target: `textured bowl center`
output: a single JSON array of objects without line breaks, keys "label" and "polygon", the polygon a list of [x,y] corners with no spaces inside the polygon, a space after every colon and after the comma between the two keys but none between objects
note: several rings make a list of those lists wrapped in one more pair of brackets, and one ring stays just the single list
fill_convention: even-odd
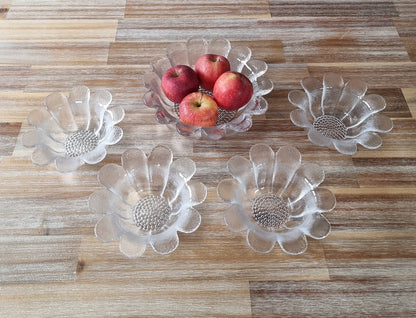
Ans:
[{"label": "textured bowl center", "polygon": [[77,157],[81,155],[89,152],[96,148],[98,144],[98,136],[95,135],[93,131],[87,130],[78,130],[67,137],[65,141],[65,146],[66,154],[70,157]]},{"label": "textured bowl center", "polygon": [[276,195],[271,193],[267,193],[256,197],[253,203],[253,210],[254,218],[258,224],[268,229],[272,230],[281,228],[287,221],[290,215],[289,209],[286,203],[283,199]]},{"label": "textured bowl center", "polygon": [[145,231],[156,231],[162,228],[168,221],[171,213],[171,209],[165,199],[159,196],[152,195],[148,195],[140,200],[138,202],[133,208],[133,215],[134,221],[139,229]]},{"label": "textured bowl center", "polygon": [[313,127],[323,135],[329,138],[340,140],[344,139],[346,135],[347,130],[345,125],[337,118],[333,116],[328,115],[324,115],[319,117],[314,121],[313,126]]}]

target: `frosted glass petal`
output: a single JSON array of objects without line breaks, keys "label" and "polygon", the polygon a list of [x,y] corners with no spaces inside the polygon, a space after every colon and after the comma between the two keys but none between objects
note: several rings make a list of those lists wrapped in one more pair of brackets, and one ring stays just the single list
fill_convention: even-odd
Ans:
[{"label": "frosted glass petal", "polygon": [[301,84],[305,91],[308,97],[309,109],[310,112],[313,116],[315,118],[319,117],[323,115],[323,111],[321,103],[322,93],[322,83],[318,79],[310,77],[309,77],[302,80]]},{"label": "frosted glass petal", "polygon": [[[111,102],[111,94],[105,90],[100,90],[97,94],[93,94],[90,99],[90,117],[91,115],[90,122],[88,128],[90,130],[97,132],[100,130],[103,123],[104,112],[106,111],[106,107],[108,106],[107,102]],[[107,92],[109,95],[107,97]]]},{"label": "frosted glass petal", "polygon": [[134,205],[138,202],[139,198],[138,194],[135,189],[130,182],[128,177],[125,171],[121,166],[114,164],[108,164],[100,169],[98,177],[101,184],[120,196],[121,199],[125,202],[130,205]]},{"label": "frosted glass petal", "polygon": [[360,135],[357,139],[358,143],[359,143],[364,147],[368,149],[375,149],[379,148],[382,144],[382,139],[377,133],[373,132],[367,132],[365,133]]},{"label": "frosted glass petal", "polygon": [[122,233],[122,231],[118,223],[117,217],[112,214],[108,214],[106,215],[105,215],[99,220],[95,226],[95,236],[99,239],[104,242],[108,242],[113,241],[119,238]]},{"label": "frosted glass petal", "polygon": [[274,174],[273,179],[273,189],[278,195],[282,194],[292,179],[296,171],[301,165],[301,154],[296,148],[288,146],[283,146],[278,150],[276,154]]},{"label": "frosted glass petal", "polygon": [[188,187],[191,195],[190,200],[192,205],[197,205],[202,203],[206,199],[207,193],[207,189],[205,185],[201,182],[192,180],[188,182]]},{"label": "frosted glass petal", "polygon": [[112,116],[113,124],[116,124],[122,121],[125,115],[125,112],[123,107],[119,106],[117,107],[112,107],[107,110],[111,115]]},{"label": "frosted glass petal", "polygon": [[359,79],[353,79],[348,81],[345,86],[341,95],[337,108],[339,113],[343,112],[344,113],[350,113],[361,100],[365,93],[367,89],[367,85],[363,81]]},{"label": "frosted glass petal", "polygon": [[361,79],[356,78],[349,80],[346,84],[344,90],[359,97],[363,97],[365,94],[367,90],[367,84],[363,81]]},{"label": "frosted glass petal", "polygon": [[[103,116],[102,124],[98,131],[95,131],[96,134],[101,142],[106,143],[111,143],[111,140],[115,139],[113,136],[118,134],[114,131],[114,127],[111,115],[109,112],[105,112],[104,111]],[[117,140],[120,140],[121,136],[120,138]]]},{"label": "frosted glass petal", "polygon": [[243,230],[247,229],[244,218],[244,212],[240,210],[242,208],[239,204],[234,204],[228,208],[225,212],[224,219],[225,222],[227,227],[232,231],[237,232],[243,231]]},{"label": "frosted glass petal", "polygon": [[173,158],[172,153],[170,149],[163,146],[158,146],[153,149],[148,158],[148,162],[149,178],[150,184],[153,191],[158,194],[162,194],[166,185],[169,172],[169,168],[172,162]]},{"label": "frosted glass petal", "polygon": [[325,73],[323,80],[323,91],[321,104],[325,114],[333,115],[336,107],[340,98],[343,89],[344,83],[342,78],[339,74],[333,73]]},{"label": "frosted glass petal", "polygon": [[261,253],[267,253],[269,252],[274,248],[275,244],[275,240],[271,238],[266,238],[257,234],[254,232],[249,230],[247,234],[247,241],[249,246],[255,251]]},{"label": "frosted glass petal", "polygon": [[150,243],[155,252],[159,253],[160,254],[168,254],[172,252],[178,247],[179,243],[179,238],[177,233],[173,231],[171,231],[163,233],[163,235],[152,236],[150,239]]},{"label": "frosted glass petal", "polygon": [[259,90],[257,94],[258,95],[265,95],[269,93],[273,90],[274,85],[272,81],[271,80],[267,78],[262,76],[257,78],[257,85]]},{"label": "frosted glass petal", "polygon": [[50,137],[51,136],[46,134],[42,131],[37,129],[25,133],[22,137],[22,142],[25,147],[33,147],[38,145],[42,145],[42,144],[49,148],[55,152],[60,153],[65,153],[65,147],[63,143],[59,142],[58,142]]},{"label": "frosted glass petal", "polygon": [[44,108],[39,108],[41,109],[36,109],[30,112],[27,118],[28,123],[35,127],[39,128],[52,138],[58,142],[64,143],[68,135],[64,130],[49,112]]},{"label": "frosted glass petal", "polygon": [[382,110],[386,107],[386,103],[383,97],[379,95],[372,94],[364,97],[355,107],[343,121],[344,124],[348,127],[356,126],[360,124],[366,120],[372,115]]},{"label": "frosted glass petal", "polygon": [[116,126],[115,126],[108,130],[108,132],[102,141],[104,143],[107,145],[113,145],[119,142],[123,136],[123,131],[120,127]]},{"label": "frosted glass petal", "polygon": [[308,97],[306,93],[300,90],[292,90],[294,91],[290,91],[288,95],[288,98],[291,104],[292,104],[300,109],[305,111],[308,110],[309,100],[308,102]]},{"label": "frosted glass petal", "polygon": [[353,139],[347,139],[345,140],[335,140],[334,139],[333,144],[336,150],[343,154],[350,155],[356,153],[357,149],[357,141]]},{"label": "frosted glass petal", "polygon": [[226,57],[231,49],[231,45],[229,40],[222,38],[215,38],[210,41],[208,45],[207,52],[211,54],[216,54],[221,55]]},{"label": "frosted glass petal", "polygon": [[252,161],[255,177],[256,183],[259,190],[269,191],[272,187],[273,179],[274,168],[275,154],[273,150],[267,145],[263,144],[257,144],[252,146],[249,152],[251,163]]},{"label": "frosted glass petal", "polygon": [[245,63],[249,60],[250,60],[252,52],[251,52],[250,48],[241,46],[236,46],[238,47],[232,47],[228,55],[228,58],[230,62],[231,70],[234,71],[241,72],[243,68]]},{"label": "frosted glass petal", "polygon": [[324,179],[324,173],[322,169],[319,165],[312,163],[303,163],[297,171],[295,175],[288,186],[285,190],[283,194],[286,197],[292,202],[297,201],[314,188],[318,186]]},{"label": "frosted glass petal", "polygon": [[172,211],[172,214],[177,214],[181,212],[181,211],[191,207],[194,205],[191,201],[191,192],[190,188],[187,186],[182,188],[176,196],[174,194],[168,195],[164,195],[165,199],[167,199]]},{"label": "frosted glass petal", "polygon": [[90,195],[89,200],[89,208],[93,213],[102,214],[110,213],[116,214],[123,218],[130,219],[132,218],[132,208],[121,200],[119,197],[109,190],[105,188],[97,191]]},{"label": "frosted glass petal", "polygon": [[105,146],[106,145],[100,145],[90,152],[83,155],[81,157],[83,161],[89,164],[95,164],[102,161],[105,157],[106,157],[107,153]]},{"label": "frosted glass petal", "polygon": [[57,171],[64,172],[69,172],[74,171],[83,164],[83,162],[80,157],[58,157],[55,162],[56,167]]},{"label": "frosted glass petal", "polygon": [[257,60],[253,60],[253,59],[247,62],[247,67],[250,71],[250,75],[248,77],[251,81],[254,80],[264,74],[265,74],[268,68],[267,64],[263,61]]},{"label": "frosted glass petal", "polygon": [[171,167],[171,171],[175,171],[175,174],[179,174],[187,181],[189,181],[195,173],[196,171],[196,164],[191,159],[187,158],[179,158],[172,163]]},{"label": "frosted glass petal", "polygon": [[282,236],[278,241],[280,246],[285,253],[292,255],[298,255],[306,251],[307,247],[307,242],[306,238],[304,234],[296,230],[292,231],[287,234],[283,235]]},{"label": "frosted glass petal", "polygon": [[319,132],[318,132],[315,130],[311,129],[308,133],[308,138],[312,143],[317,145],[320,146],[328,146],[332,144],[332,142],[330,138],[326,137]]},{"label": "frosted glass petal", "polygon": [[180,218],[178,224],[178,231],[185,233],[191,233],[197,230],[201,223],[201,216],[199,212],[195,209],[193,208],[189,208],[184,211],[181,212]]},{"label": "frosted glass petal", "polygon": [[77,86],[72,89],[69,93],[68,102],[70,106],[75,123],[76,122],[78,129],[88,129],[89,124],[91,120],[89,103],[90,99],[90,91],[88,87],[84,86]]},{"label": "frosted glass petal", "polygon": [[92,94],[91,99],[94,99],[98,105],[105,109],[111,104],[112,100],[112,95],[108,90],[102,89],[98,89]]},{"label": "frosted glass petal", "polygon": [[147,241],[143,238],[141,238],[135,237],[131,235],[123,235],[120,239],[119,250],[126,256],[130,258],[134,258],[142,256],[146,249]]},{"label": "frosted glass petal", "polygon": [[323,188],[317,188],[309,192],[300,199],[292,204],[291,209],[291,215],[297,217],[315,213],[318,212],[326,212],[330,211],[335,207],[336,203],[335,197],[333,193],[327,189]]},{"label": "frosted glass petal", "polygon": [[207,41],[201,38],[190,38],[187,42],[187,47],[188,61],[190,66],[193,67],[200,56],[204,55],[207,51]]},{"label": "frosted glass petal", "polygon": [[246,114],[243,113],[243,114],[232,120],[233,130],[239,132],[244,132],[248,130],[252,127],[252,118]]},{"label": "frosted glass petal", "polygon": [[58,122],[60,126],[64,131],[68,133],[70,132],[74,132],[79,129],[72,113],[72,111],[67,98],[63,93],[54,93],[47,96],[45,100],[45,104],[48,110],[54,119]]},{"label": "frosted glass petal", "polygon": [[155,57],[154,61],[151,62],[151,66],[153,71],[157,74],[160,79],[162,78],[164,73],[170,68],[172,67],[172,65],[170,61],[167,57],[162,58],[158,57]]},{"label": "frosted glass petal", "polygon": [[47,147],[43,145],[41,145],[35,149],[32,154],[31,157],[32,162],[35,164],[43,166],[48,164],[57,158],[60,154]]},{"label": "frosted glass petal", "polygon": [[218,195],[223,201],[228,202],[232,202],[235,200],[239,201],[238,200],[239,188],[239,184],[236,180],[232,179],[224,179],[219,182],[219,183],[217,187],[217,193]]},{"label": "frosted glass petal", "polygon": [[309,215],[307,220],[305,223],[308,225],[304,233],[315,239],[322,239],[326,237],[330,234],[331,229],[331,225],[325,217],[319,213],[317,213]]},{"label": "frosted glass petal", "polygon": [[189,65],[188,57],[187,52],[187,48],[185,43],[173,43],[173,44],[167,46],[167,54],[169,59],[171,63],[171,65]]},{"label": "frosted glass petal", "polygon": [[148,191],[150,188],[147,160],[145,152],[140,149],[136,148],[132,148],[125,151],[122,155],[122,165],[124,169],[125,169],[132,179],[136,189],[139,191]]},{"label": "frosted glass petal", "polygon": [[290,118],[293,124],[294,124],[299,127],[305,127],[312,128],[312,126],[313,118],[308,117],[308,113],[300,109],[296,109],[290,113]]},{"label": "frosted glass petal", "polygon": [[364,122],[358,126],[348,129],[347,134],[349,138],[357,137],[363,133],[370,131],[377,132],[384,132],[382,133],[388,132],[393,128],[393,124],[391,119],[388,117],[381,114],[375,114],[369,118]]},{"label": "frosted glass petal", "polygon": [[227,162],[227,167],[231,175],[239,182],[243,185],[246,192],[250,189],[254,189],[256,186],[255,178],[252,163],[247,159],[241,156],[234,156]]},{"label": "frosted glass petal", "polygon": [[302,227],[302,226],[304,222],[304,217],[295,217],[291,216],[287,222],[283,225],[283,228],[286,230],[283,232],[288,232],[289,230],[293,230],[293,229]]},{"label": "frosted glass petal", "polygon": [[163,194],[164,198],[171,202],[175,200],[182,190],[186,182],[190,180],[194,174],[196,170],[196,166],[194,162],[190,159],[186,158],[181,158],[174,161],[171,166],[170,169],[167,183]]}]

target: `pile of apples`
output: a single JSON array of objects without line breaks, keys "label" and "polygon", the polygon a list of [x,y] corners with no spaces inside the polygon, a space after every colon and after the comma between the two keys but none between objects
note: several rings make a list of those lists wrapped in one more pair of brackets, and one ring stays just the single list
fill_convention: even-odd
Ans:
[{"label": "pile of apples", "polygon": [[[179,104],[179,117],[182,122],[189,125],[204,127],[214,126],[218,120],[219,108],[229,111],[235,111],[247,104],[250,100],[253,94],[253,86],[249,79],[242,73],[230,71],[230,64],[227,58],[223,56],[215,54],[205,54],[197,59],[195,66],[195,70],[186,65],[177,65],[170,68],[163,75],[161,81],[161,88],[168,99],[175,103]],[[212,92],[212,98],[210,94],[206,93],[206,91]]]}]

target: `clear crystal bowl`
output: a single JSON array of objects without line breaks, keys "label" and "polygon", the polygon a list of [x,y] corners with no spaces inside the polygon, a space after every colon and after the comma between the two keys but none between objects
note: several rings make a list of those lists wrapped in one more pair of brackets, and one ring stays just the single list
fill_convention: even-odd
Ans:
[{"label": "clear crystal bowl", "polygon": [[68,172],[73,171],[85,163],[95,164],[103,160],[107,155],[106,147],[117,143],[124,136],[121,128],[115,125],[124,118],[124,110],[121,106],[110,107],[112,96],[107,90],[98,90],[92,93],[88,87],[82,86],[76,86],[67,95],[60,93],[53,93],[45,98],[44,107],[31,111],[26,119],[33,128],[22,136],[23,146],[35,148],[31,156],[32,163],[39,165],[47,165],[54,160],[57,171]]},{"label": "clear crystal bowl", "polygon": [[345,83],[343,79],[339,74],[331,73],[326,73],[321,81],[311,76],[300,81],[304,91],[296,90],[289,92],[288,99],[297,109],[291,112],[290,117],[295,126],[303,127],[307,131],[309,140],[316,145],[332,148],[343,154],[351,155],[357,152],[357,143],[368,149],[376,149],[382,145],[382,140],[378,133],[385,133],[390,131],[393,127],[391,119],[379,113],[386,107],[385,99],[379,95],[373,94],[366,95],[367,85],[361,79],[352,79]]},{"label": "clear crystal bowl", "polygon": [[238,155],[231,158],[228,162],[228,169],[233,178],[223,179],[217,186],[217,194],[224,202],[231,203],[224,216],[227,227],[234,232],[247,231],[247,243],[255,251],[261,253],[267,253],[271,251],[277,242],[285,253],[295,255],[305,252],[307,248],[307,236],[317,239],[323,239],[329,235],[331,227],[329,221],[320,213],[332,211],[336,204],[336,200],[331,190],[318,186],[324,181],[324,173],[321,167],[316,164],[301,162],[301,155],[296,148],[288,146],[282,147],[275,153],[270,146],[263,144],[257,144],[252,146],[249,152],[250,160]]},{"label": "clear crystal bowl", "polygon": [[108,164],[99,170],[98,180],[104,188],[93,193],[89,199],[89,206],[91,211],[102,215],[95,227],[95,236],[103,242],[113,241],[119,239],[119,248],[122,253],[130,258],[142,256],[148,244],[152,246],[154,251],[161,254],[168,254],[174,251],[179,245],[179,238],[177,232],[190,233],[195,231],[201,223],[201,216],[194,206],[203,202],[207,194],[207,189],[203,183],[191,180],[196,170],[195,162],[187,158],[180,158],[174,161],[171,150],[163,146],[156,146],[148,156],[141,150],[137,148],[128,149],[121,155],[122,166],[115,164]]},{"label": "clear crystal bowl", "polygon": [[[222,38],[216,38],[209,41],[202,38],[191,38],[185,43],[176,43],[167,48],[166,56],[157,58],[151,63],[152,71],[144,75],[143,82],[148,91],[144,96],[144,103],[145,105],[156,109],[156,118],[159,123],[168,125],[184,136],[196,138],[206,137],[207,138],[217,140],[234,133],[245,132],[251,128],[252,124],[252,116],[264,114],[267,110],[268,104],[263,96],[272,91],[273,87],[273,82],[264,76],[268,68],[265,62],[253,59],[251,50],[247,47],[241,46],[232,47],[230,41]],[[230,63],[232,71],[240,72],[247,76],[253,85],[253,95],[250,101],[244,106],[237,111],[230,111],[220,110],[219,117],[216,125],[211,127],[201,127],[186,125],[180,121],[178,113],[178,105],[167,99],[161,88],[161,79],[165,71],[171,67],[177,65],[187,65],[193,68],[198,58],[205,53],[218,54],[227,57]]]}]

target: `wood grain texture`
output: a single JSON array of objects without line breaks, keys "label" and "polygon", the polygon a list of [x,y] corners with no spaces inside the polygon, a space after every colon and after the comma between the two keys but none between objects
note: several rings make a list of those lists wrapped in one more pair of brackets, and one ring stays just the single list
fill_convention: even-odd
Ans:
[{"label": "wood grain texture", "polygon": [[[212,1],[187,0],[163,1],[117,0],[87,1],[41,0],[37,1],[9,0],[0,4],[0,317],[416,317],[416,4],[413,0],[343,1],[326,0]],[[255,117],[250,131],[217,141],[187,139],[156,123],[153,110],[144,106],[142,76],[150,70],[150,62],[169,45],[185,41],[192,36],[226,37],[235,45],[249,45],[255,58],[268,62],[267,77],[274,81],[274,90],[266,96],[269,106],[266,114]],[[225,163],[234,155],[248,156],[249,147],[258,142],[268,143],[276,150],[283,145],[294,145],[301,151],[303,160],[320,164],[327,175],[323,184],[337,196],[337,207],[326,215],[332,226],[332,233],[323,240],[308,239],[308,250],[300,256],[287,256],[277,247],[269,254],[257,254],[247,246],[244,233],[231,233],[224,224],[223,213],[227,205],[221,202],[216,193],[217,182],[229,176]],[[196,232],[180,236],[180,246],[169,256],[158,255],[149,248],[141,259],[129,260],[119,253],[118,242],[103,243],[94,237],[94,226],[99,217],[88,209],[88,195],[101,188],[96,178],[99,169],[110,162],[120,164],[120,155],[128,148],[139,147],[148,153],[157,143],[171,147],[175,158],[187,157],[195,161],[197,168],[194,178],[208,186],[207,200],[197,208],[202,216],[201,226]],[[124,132],[123,140],[111,147],[105,160],[96,165],[85,165],[72,174],[59,174],[52,165],[41,167],[33,165],[30,159],[32,150],[22,146],[22,135],[30,129],[25,119],[30,111],[40,107],[48,93],[68,91],[80,83],[94,89],[107,88],[113,95],[112,104],[122,106],[127,114],[120,125]],[[327,71],[340,72],[345,79],[359,77],[368,83],[370,93],[382,95],[388,105],[383,113],[393,119],[393,131],[383,136],[383,146],[373,151],[360,148],[354,156],[348,156],[311,144],[302,130],[291,123],[289,115],[293,108],[286,98],[290,90],[301,88],[300,79],[309,76],[321,77]]]}]

